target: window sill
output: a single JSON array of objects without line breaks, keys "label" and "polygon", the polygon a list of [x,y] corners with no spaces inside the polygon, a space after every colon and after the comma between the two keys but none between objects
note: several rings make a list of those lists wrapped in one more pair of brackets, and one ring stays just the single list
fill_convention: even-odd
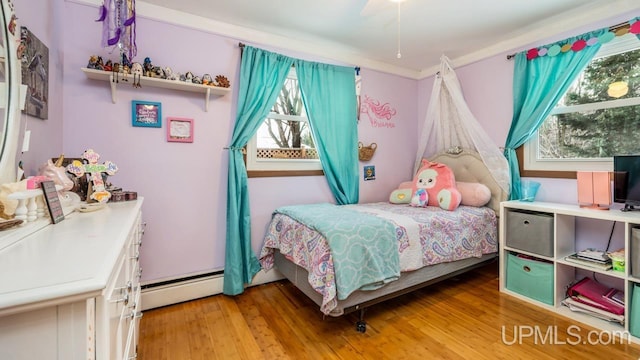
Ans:
[{"label": "window sill", "polygon": [[248,170],[247,173],[248,178],[273,177],[283,177],[306,176],[324,176],[323,170]]},{"label": "window sill", "polygon": [[538,170],[527,170],[523,168],[524,160],[524,145],[516,148],[516,153],[519,165],[519,171],[521,177],[527,177],[550,178],[556,178],[577,179],[576,171],[560,171]]}]

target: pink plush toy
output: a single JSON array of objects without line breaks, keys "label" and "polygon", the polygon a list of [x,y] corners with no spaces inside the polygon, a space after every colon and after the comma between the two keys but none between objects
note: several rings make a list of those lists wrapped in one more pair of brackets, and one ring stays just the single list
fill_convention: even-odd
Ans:
[{"label": "pink plush toy", "polygon": [[[456,187],[456,181],[452,170],[444,164],[423,160],[421,168],[417,172],[413,181],[411,206],[438,206],[443,209],[451,211],[456,209],[460,204],[462,196]],[[426,204],[422,203],[422,198],[415,195],[420,195],[421,189],[425,190],[427,194]]]}]

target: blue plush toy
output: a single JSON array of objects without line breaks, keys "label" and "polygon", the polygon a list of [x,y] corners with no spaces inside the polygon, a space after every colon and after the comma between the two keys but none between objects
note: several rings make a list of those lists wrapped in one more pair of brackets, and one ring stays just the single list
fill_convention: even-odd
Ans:
[{"label": "blue plush toy", "polygon": [[428,202],[428,194],[426,190],[424,189],[417,189],[411,199],[410,205],[412,206],[419,207],[426,207]]}]

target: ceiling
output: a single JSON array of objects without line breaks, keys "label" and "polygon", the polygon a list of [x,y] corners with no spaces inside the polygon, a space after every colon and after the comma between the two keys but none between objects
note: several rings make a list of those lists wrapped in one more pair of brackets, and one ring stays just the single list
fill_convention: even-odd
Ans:
[{"label": "ceiling", "polygon": [[[249,43],[264,44],[296,50],[378,69],[387,68],[394,72],[416,77],[437,71],[441,55],[446,54],[457,66],[518,48],[533,42],[547,39],[551,36],[634,10],[640,10],[640,0],[408,0],[401,3],[399,14],[397,4],[388,0],[332,0],[179,0],[142,0],[150,5],[175,10],[179,14],[185,13],[194,15],[196,19],[211,20],[220,27],[220,31]],[[137,12],[143,17],[142,8]]]}]

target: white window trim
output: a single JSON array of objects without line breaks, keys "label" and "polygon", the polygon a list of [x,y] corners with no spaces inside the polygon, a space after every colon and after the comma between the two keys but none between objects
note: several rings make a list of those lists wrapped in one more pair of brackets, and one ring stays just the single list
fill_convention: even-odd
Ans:
[{"label": "white window trim", "polygon": [[[265,159],[257,157],[257,135],[254,135],[249,141],[247,145],[247,157],[246,166],[248,171],[307,171],[322,170],[322,166],[319,159]],[[306,117],[280,114],[274,113],[270,113],[268,117],[285,120],[302,121],[308,121]]]},{"label": "white window trim", "polygon": [[[613,158],[607,158],[561,159],[540,159],[537,157],[538,151],[538,131],[523,145],[523,167],[525,171],[529,170],[534,171],[613,171]],[[640,105],[640,97],[635,98],[619,99],[595,103],[569,106],[557,106],[549,115],[577,112],[628,106]],[[634,34],[629,34],[616,38],[616,41],[612,41],[602,46],[597,55],[594,59],[605,57],[640,48],[638,40]]]}]

